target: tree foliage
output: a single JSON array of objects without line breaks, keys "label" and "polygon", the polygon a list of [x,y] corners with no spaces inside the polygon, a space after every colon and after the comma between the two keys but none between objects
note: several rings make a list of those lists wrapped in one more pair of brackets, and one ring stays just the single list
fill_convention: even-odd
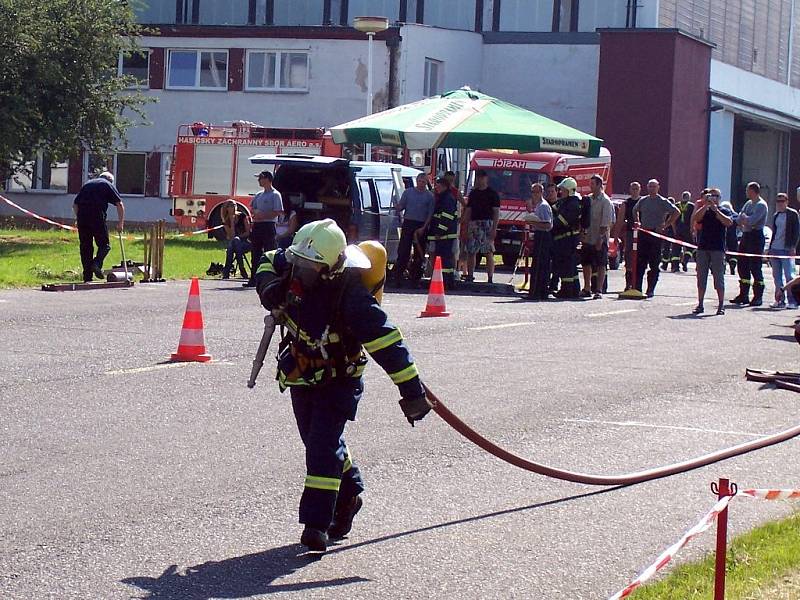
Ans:
[{"label": "tree foliage", "polygon": [[135,119],[145,119],[141,108],[147,100],[143,95],[129,89],[133,79],[117,75],[120,51],[127,54],[136,50],[136,39],[142,32],[128,3],[121,0],[0,0],[0,182],[22,167],[22,162],[44,149],[54,160],[63,160],[84,146],[98,152],[108,152],[125,138],[125,132]]}]

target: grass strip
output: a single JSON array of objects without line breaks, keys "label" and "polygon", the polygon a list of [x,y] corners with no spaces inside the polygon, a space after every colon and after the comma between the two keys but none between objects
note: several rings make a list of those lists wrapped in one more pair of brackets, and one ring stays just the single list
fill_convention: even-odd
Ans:
[{"label": "grass strip", "polygon": [[[800,600],[800,512],[788,518],[764,524],[734,539],[728,546],[726,566],[726,600]],[[663,579],[638,589],[630,597],[636,600],[708,600],[714,597],[714,553],[700,561],[679,566]],[[715,535],[713,527],[706,535]]]},{"label": "grass strip", "polygon": [[[83,280],[77,233],[55,228],[48,230],[38,230],[18,228],[0,228],[0,287],[39,287],[42,283],[59,282],[75,282]],[[202,277],[212,261],[225,263],[225,245],[209,238],[205,234],[189,237],[169,238],[172,234],[168,232],[164,252],[164,276],[168,279],[185,279],[194,276]],[[103,263],[105,269],[121,263],[120,247],[116,232],[113,228],[109,231],[111,251]],[[144,257],[143,241],[124,240],[126,259],[136,262],[142,262]],[[141,237],[142,231],[126,231],[124,235]]]}]

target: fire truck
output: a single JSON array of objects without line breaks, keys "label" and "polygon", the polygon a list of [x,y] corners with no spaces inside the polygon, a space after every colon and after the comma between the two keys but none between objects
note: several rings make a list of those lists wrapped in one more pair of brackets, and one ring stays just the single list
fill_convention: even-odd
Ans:
[{"label": "fire truck", "polygon": [[500,214],[495,245],[496,252],[502,256],[504,265],[515,265],[525,236],[526,224],[523,218],[526,208],[526,202],[531,196],[531,185],[538,182],[545,185],[551,182],[557,183],[567,177],[572,177],[577,181],[579,194],[590,193],[589,180],[593,174],[601,175],[606,183],[606,193],[611,194],[611,156],[607,148],[601,148],[599,158],[589,158],[553,152],[519,153],[514,151],[476,151],[470,162],[470,182],[474,181],[474,170],[479,169],[485,170],[489,177],[489,184],[500,196]]},{"label": "fire truck", "polygon": [[[232,198],[249,212],[251,199],[260,190],[254,176],[257,172],[248,158],[257,154],[297,154],[311,156],[319,155],[337,157],[342,156],[342,150],[323,129],[309,128],[278,128],[266,127],[243,121],[217,125],[199,122],[179,126],[170,169],[169,189],[174,204],[170,212],[180,228],[196,230],[221,225],[220,204]],[[220,229],[208,234],[217,237],[223,235]]]}]

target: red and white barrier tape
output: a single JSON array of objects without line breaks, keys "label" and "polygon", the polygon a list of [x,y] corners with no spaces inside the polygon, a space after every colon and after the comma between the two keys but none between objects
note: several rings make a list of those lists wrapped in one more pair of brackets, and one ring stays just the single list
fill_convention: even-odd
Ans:
[{"label": "red and white barrier tape", "polygon": [[[0,200],[2,200],[14,208],[36,219],[61,228],[66,230],[77,231],[76,227],[60,223],[34,213],[22,207],[0,194]],[[223,225],[216,226],[196,231],[179,233],[169,236],[172,238],[186,237],[210,232],[222,228]],[[127,240],[144,240],[143,236],[123,236]]]},{"label": "red and white barrier tape", "polygon": [[77,231],[76,227],[60,223],[46,218],[36,214],[18,205],[0,194],[0,199],[7,203],[7,204],[28,215],[34,218],[52,225],[54,225],[63,229],[73,231]]},{"label": "red and white barrier tape", "polygon": [[800,490],[784,489],[746,489],[739,491],[739,494],[765,500],[777,500],[800,499]]},{"label": "red and white barrier tape", "polygon": [[667,549],[648,567],[634,580],[626,587],[612,596],[608,600],[619,600],[627,597],[637,588],[648,580],[671,561],[679,551],[693,538],[709,529],[722,511],[727,507],[733,496],[725,496],[716,502],[710,511],[693,527],[685,533],[681,539]]},{"label": "red and white barrier tape", "polygon": [[[697,249],[697,245],[661,234],[655,232],[641,227],[638,230],[644,232],[652,236],[663,240],[672,242],[688,248]],[[730,255],[747,257],[762,258],[795,259],[797,256],[779,255],[763,254],[743,253],[735,251],[730,251],[726,250],[725,254]]]},{"label": "red and white barrier tape", "polygon": [[[628,596],[635,590],[671,561],[680,549],[684,547],[692,538],[708,529],[735,496],[726,496],[718,501],[710,511],[704,516],[702,520],[685,534],[681,539],[666,550],[646,569],[632,582],[621,591],[612,596],[609,600],[619,600]],[[800,499],[800,489],[761,489],[751,488],[738,491],[736,495],[748,496],[754,498],[768,500],[779,500]]]}]

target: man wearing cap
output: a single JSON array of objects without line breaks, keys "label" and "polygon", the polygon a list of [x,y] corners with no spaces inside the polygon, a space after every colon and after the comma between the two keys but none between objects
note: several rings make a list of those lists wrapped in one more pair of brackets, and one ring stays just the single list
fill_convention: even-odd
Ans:
[{"label": "man wearing cap", "polygon": [[[83,282],[91,282],[93,275],[100,279],[104,279],[102,268],[104,259],[110,251],[109,235],[106,221],[108,204],[116,205],[118,219],[117,230],[121,232],[124,227],[124,205],[118,191],[114,185],[114,177],[109,171],[104,171],[84,184],[74,199],[73,211],[76,216],[76,224],[78,229],[80,253],[83,272]],[[97,254],[93,257],[95,244],[97,248]]]},{"label": "man wearing cap", "polygon": [[277,380],[281,391],[290,390],[293,409],[299,433],[305,448],[306,477],[299,508],[299,521],[305,526],[299,541],[312,552],[325,552],[330,539],[344,538],[350,532],[354,516],[362,508],[364,483],[343,436],[346,423],[354,419],[363,391],[362,374],[368,361],[364,349],[380,365],[397,387],[400,397],[400,408],[411,425],[423,418],[432,407],[425,394],[416,366],[399,330],[390,323],[377,298],[381,290],[368,290],[363,281],[382,280],[385,270],[385,250],[382,265],[375,254],[374,265],[358,246],[347,246],[344,233],[332,219],[309,222],[297,232],[290,247],[266,252],[257,270],[257,288],[261,302],[280,324],[284,336],[278,348]]},{"label": "man wearing cap", "polygon": [[553,207],[553,229],[552,268],[554,277],[560,279],[561,285],[555,297],[566,299],[578,298],[580,289],[577,267],[577,249],[580,233],[582,210],[581,199],[577,192],[577,181],[571,177],[567,177],[558,184],[559,199]]},{"label": "man wearing cap", "polygon": [[252,229],[250,235],[252,266],[250,279],[243,286],[248,287],[255,287],[255,282],[254,276],[256,267],[264,251],[276,249],[276,224],[278,217],[283,210],[283,204],[280,192],[272,187],[273,176],[270,171],[265,170],[256,175],[259,185],[264,189],[255,195],[251,202],[252,216]]},{"label": "man wearing cap", "polygon": [[[641,198],[634,208],[634,220],[642,228],[662,235],[666,229],[673,226],[680,215],[680,211],[666,198],[659,194],[660,184],[657,179],[650,179],[647,185],[648,195]],[[653,297],[655,289],[659,276],[659,266],[661,254],[661,239],[641,231],[638,240],[638,247],[636,285],[637,290],[642,291],[644,275],[647,269],[647,297]]]}]

